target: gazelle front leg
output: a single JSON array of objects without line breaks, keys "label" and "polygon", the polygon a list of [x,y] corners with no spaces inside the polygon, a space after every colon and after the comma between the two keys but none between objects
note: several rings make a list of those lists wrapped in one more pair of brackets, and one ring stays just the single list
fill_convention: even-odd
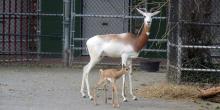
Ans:
[{"label": "gazelle front leg", "polygon": [[137,97],[133,94],[133,90],[132,77],[132,59],[129,59],[127,63],[128,63],[129,69],[129,74],[128,72],[129,78],[129,85],[130,93],[133,99],[133,100],[137,100]]},{"label": "gazelle front leg", "polygon": [[[107,81],[103,79],[100,79],[96,85],[93,90],[93,97],[94,97],[93,101],[96,106],[97,104],[97,100],[96,91],[98,88],[99,87],[105,82]],[[108,84],[104,84],[106,90],[106,85]]]},{"label": "gazelle front leg", "polygon": [[83,98],[87,97],[86,96],[84,92],[85,84],[85,79],[87,72],[86,74],[87,67],[88,69],[88,64],[83,67],[83,72],[82,79],[81,88],[80,92]]},{"label": "gazelle front leg", "polygon": [[104,87],[104,91],[105,101],[104,99],[106,105],[107,103],[108,98],[107,95],[107,84],[105,84]]},{"label": "gazelle front leg", "polygon": [[118,90],[115,82],[114,84],[115,91],[116,99],[116,106],[119,107],[120,107],[119,103]]},{"label": "gazelle front leg", "polygon": [[[123,78],[122,83],[122,93],[123,101],[126,102],[127,102],[127,98],[125,96],[125,81],[126,77],[125,74],[121,77]],[[124,53],[121,57],[122,61],[122,66],[125,66],[127,63],[128,56],[125,54]]]},{"label": "gazelle front leg", "polygon": [[[116,82],[114,81],[112,82],[112,105],[113,105],[113,107],[115,108],[115,107],[119,107],[119,101],[118,100],[120,100],[118,99],[118,92],[117,92]],[[117,98],[115,99],[115,98]],[[116,101],[115,100],[116,100]]]},{"label": "gazelle front leg", "polygon": [[122,93],[123,101],[126,102],[127,102],[127,98],[125,96],[125,82],[126,76],[124,75],[121,77],[123,78],[122,81]]}]

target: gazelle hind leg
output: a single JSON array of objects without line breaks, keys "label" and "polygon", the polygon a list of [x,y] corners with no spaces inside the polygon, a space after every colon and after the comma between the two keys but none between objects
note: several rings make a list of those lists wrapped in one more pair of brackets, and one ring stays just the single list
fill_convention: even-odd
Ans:
[{"label": "gazelle hind leg", "polygon": [[80,91],[82,96],[85,97],[84,89],[85,85],[85,82],[87,87],[87,92],[90,99],[92,100],[93,99],[90,93],[90,89],[88,77],[91,70],[94,66],[96,64],[101,60],[101,57],[97,56],[99,57],[92,57],[91,56],[90,61],[85,67],[84,65],[83,71],[83,75],[81,87],[81,91]]},{"label": "gazelle hind leg", "polygon": [[132,97],[133,100],[137,100],[137,97],[133,94],[133,90],[132,79],[132,74],[129,73],[129,85],[130,93]]},{"label": "gazelle hind leg", "polygon": [[[94,104],[97,105],[97,99],[96,92],[97,88],[101,86],[106,80],[100,79],[97,84],[94,88],[93,94],[94,100]],[[106,86],[106,85],[107,84],[103,85]]]},{"label": "gazelle hind leg", "polygon": [[132,80],[132,61],[130,58],[128,61],[129,71],[128,76],[129,74],[129,85],[130,93],[133,99],[133,100],[137,100],[137,98],[133,93],[133,87],[132,83],[133,85]]},{"label": "gazelle hind leg", "polygon": [[93,98],[91,94],[90,93],[90,88],[89,81],[88,76],[89,78],[89,73],[96,63],[98,63],[99,59],[94,59],[96,60],[90,60],[87,70],[85,70],[86,72],[85,77],[84,75],[85,79],[85,80],[87,88],[87,92],[90,99],[91,100],[93,100]]},{"label": "gazelle hind leg", "polygon": [[127,99],[125,95],[125,82],[126,76],[124,74],[122,77],[122,86],[121,90],[122,88],[122,93],[123,101],[126,102],[127,102]]},{"label": "gazelle hind leg", "polygon": [[[125,74],[121,77],[123,77],[122,82],[122,93],[123,101],[126,102],[127,102],[127,99],[125,95],[125,82],[126,78]],[[121,57],[122,62],[122,66],[123,66],[127,65],[127,61],[128,57],[126,54],[123,54]]]},{"label": "gazelle hind leg", "polygon": [[85,66],[84,65],[83,71],[83,75],[81,89],[81,93],[83,97],[85,97],[84,88],[85,83],[86,83],[87,89],[87,91],[88,95],[91,100],[93,99],[90,93],[90,88],[89,83],[88,76],[91,70],[95,65],[96,64],[102,59],[101,54],[102,54],[102,50],[95,49],[97,48],[92,45],[87,45],[90,58],[90,62]]},{"label": "gazelle hind leg", "polygon": [[115,88],[113,82],[112,85],[112,105],[115,109],[116,106],[115,105]]},{"label": "gazelle hind leg", "polygon": [[114,81],[114,86],[115,92],[114,90],[116,99],[115,103],[116,107],[120,107],[119,102],[118,93],[116,83]]},{"label": "gazelle hind leg", "polygon": [[81,88],[80,92],[83,98],[87,97],[86,96],[84,92],[85,81],[85,77],[86,73],[85,70],[87,70],[88,66],[88,64],[84,66],[83,69],[83,74],[82,79]]},{"label": "gazelle hind leg", "polygon": [[107,103],[108,98],[107,95],[107,84],[105,84],[104,87],[104,95],[105,99],[104,100],[106,105]]}]

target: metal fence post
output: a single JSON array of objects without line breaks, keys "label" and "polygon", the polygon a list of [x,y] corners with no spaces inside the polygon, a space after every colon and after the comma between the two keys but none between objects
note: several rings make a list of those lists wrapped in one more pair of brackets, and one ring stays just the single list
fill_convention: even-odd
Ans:
[{"label": "metal fence post", "polygon": [[37,6],[38,4],[37,9],[37,15],[38,13],[37,18],[37,37],[38,41],[37,50],[37,59],[40,60],[41,46],[41,16],[39,15],[41,12],[41,0],[37,0]]},{"label": "metal fence post", "polygon": [[[167,64],[166,66],[167,72],[167,76],[168,74],[170,71],[170,39],[171,38],[167,37]],[[169,30],[171,26],[170,20],[171,18],[171,1],[169,1],[168,4],[168,13],[167,17],[168,19],[167,20]],[[170,32],[168,34],[170,37]],[[168,75],[167,78],[169,81],[168,77]]]},{"label": "metal fence post", "polygon": [[69,54],[70,56],[69,47],[69,43],[70,27],[70,0],[63,0],[64,7],[63,12],[64,16],[63,14],[63,57],[64,65],[67,66],[69,65]]},{"label": "metal fence post", "polygon": [[178,68],[177,73],[177,83],[179,84],[181,83],[181,79],[182,69],[181,71],[182,67],[182,41],[181,37],[182,39],[181,34],[182,29],[181,28],[182,24],[180,20],[181,20],[182,12],[182,0],[179,0],[178,5],[178,13],[179,11],[178,16],[178,26],[177,41],[178,39],[177,43],[178,41],[177,48],[177,70]]},{"label": "metal fence post", "polygon": [[71,6],[70,7],[71,9],[70,14],[71,12],[70,17],[71,17],[70,22],[70,39],[69,43],[70,53],[69,60],[69,64],[72,65],[72,63],[74,56],[74,49],[73,51],[74,47],[74,42],[73,38],[74,40],[75,28],[75,0],[71,0],[71,4],[70,2]]}]

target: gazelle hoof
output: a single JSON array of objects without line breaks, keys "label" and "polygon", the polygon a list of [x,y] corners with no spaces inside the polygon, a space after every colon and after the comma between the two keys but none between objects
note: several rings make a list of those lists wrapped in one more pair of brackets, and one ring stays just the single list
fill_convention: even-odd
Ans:
[{"label": "gazelle hoof", "polygon": [[96,106],[99,104],[95,103],[93,104]]},{"label": "gazelle hoof", "polygon": [[81,94],[82,98],[86,98],[86,94],[85,96],[84,92],[81,92]]},{"label": "gazelle hoof", "polygon": [[84,96],[83,94],[82,98],[86,98],[85,94]]},{"label": "gazelle hoof", "polygon": [[93,98],[94,97],[89,96],[91,97],[89,97],[92,102]]},{"label": "gazelle hoof", "polygon": [[123,102],[127,102],[129,101],[125,98],[124,97]]},{"label": "gazelle hoof", "polygon": [[138,100],[136,96],[135,97],[134,95],[133,100],[137,101]]}]

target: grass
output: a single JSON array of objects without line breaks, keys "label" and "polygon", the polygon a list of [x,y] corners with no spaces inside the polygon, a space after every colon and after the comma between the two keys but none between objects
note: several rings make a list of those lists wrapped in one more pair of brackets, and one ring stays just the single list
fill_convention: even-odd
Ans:
[{"label": "grass", "polygon": [[158,83],[160,84],[155,84],[147,86],[143,86],[143,88],[137,91],[137,95],[142,96],[140,97],[151,98],[155,98],[172,99],[188,99],[193,100],[197,98],[198,98],[199,93],[198,88],[200,88],[196,86],[184,85],[178,85],[166,83]]}]

